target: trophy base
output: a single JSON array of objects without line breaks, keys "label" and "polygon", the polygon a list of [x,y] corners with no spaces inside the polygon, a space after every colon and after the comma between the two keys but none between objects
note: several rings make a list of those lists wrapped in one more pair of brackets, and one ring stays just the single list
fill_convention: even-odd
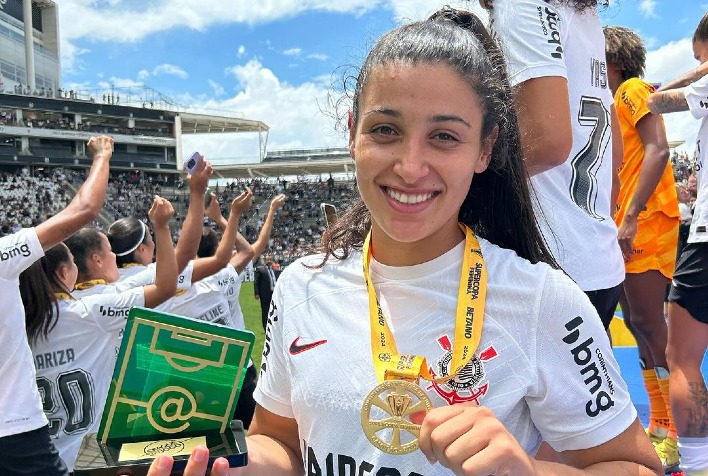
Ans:
[{"label": "trophy base", "polygon": [[[74,467],[73,476],[116,476],[120,475],[145,476],[154,458],[120,460],[120,455],[123,444],[133,443],[137,441],[110,441],[104,444],[97,440],[97,434],[87,434],[83,440]],[[242,422],[238,420],[232,420],[230,429],[223,433],[216,431],[198,435],[187,435],[181,434],[172,438],[164,438],[169,435],[161,434],[160,441],[168,443],[180,438],[195,436],[202,436],[206,438],[206,445],[209,449],[210,455],[208,466],[210,469],[216,458],[222,457],[228,460],[230,467],[246,466],[247,462],[247,447]],[[175,455],[172,473],[180,473],[185,469],[189,455]],[[157,437],[150,440],[154,443]]]}]

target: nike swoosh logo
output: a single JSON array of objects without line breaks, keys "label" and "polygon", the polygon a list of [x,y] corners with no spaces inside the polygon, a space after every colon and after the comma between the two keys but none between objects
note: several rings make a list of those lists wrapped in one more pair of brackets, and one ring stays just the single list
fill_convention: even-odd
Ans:
[{"label": "nike swoosh logo", "polygon": [[328,340],[322,340],[310,343],[304,344],[298,344],[300,337],[298,336],[291,344],[289,348],[290,355],[296,355],[326,343]]}]

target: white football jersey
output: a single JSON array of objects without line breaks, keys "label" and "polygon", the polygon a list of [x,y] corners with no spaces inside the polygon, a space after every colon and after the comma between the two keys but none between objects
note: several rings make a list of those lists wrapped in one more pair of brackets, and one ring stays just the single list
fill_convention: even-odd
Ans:
[{"label": "white football jersey", "polygon": [[165,311],[177,315],[233,327],[231,320],[231,313],[229,304],[223,291],[217,281],[218,279],[218,273],[193,283],[190,289],[183,293],[179,293],[166,302]]},{"label": "white football jersey", "polygon": [[[563,273],[544,264],[533,265],[511,252],[479,239],[488,271],[488,285],[481,341],[473,358],[454,379],[440,385],[421,380],[420,385],[436,407],[469,401],[489,407],[529,454],[535,454],[543,439],[558,451],[591,448],[616,437],[633,423],[637,415],[619,371],[606,334],[588,297]],[[382,453],[367,440],[361,428],[361,408],[367,394],[379,384],[373,367],[367,291],[364,282],[360,252],[355,252],[345,261],[330,260],[322,269],[306,268],[302,263],[317,264],[320,257],[302,258],[286,268],[277,282],[270,310],[259,381],[254,397],[266,410],[297,421],[306,474],[417,474],[431,476],[452,475],[451,471],[438,464],[431,465],[419,450],[401,457]],[[416,266],[392,267],[371,261],[372,281],[400,353],[425,356],[430,372],[438,376],[449,375],[455,324],[455,316],[464,242],[438,258]]]},{"label": "white football jersey", "polygon": [[611,288],[623,282],[625,267],[617,239],[617,230],[611,206],[612,168],[612,149],[610,109],[614,102],[607,79],[604,37],[599,19],[594,8],[578,14],[573,6],[553,4],[543,0],[495,0],[490,17],[493,35],[499,40],[506,58],[512,84],[517,85],[534,78],[553,76],[567,78],[572,122],[573,144],[569,158],[564,164],[532,177],[533,190],[539,202],[537,213],[542,231],[553,255],[564,270],[586,291]]},{"label": "white football jersey", "polygon": [[39,389],[45,412],[49,420],[49,430],[54,443],[71,472],[83,437],[88,433],[94,433],[98,430],[128,313],[133,306],[144,306],[144,289],[139,287],[120,293],[110,292],[90,295],[78,300],[60,300],[58,320],[47,339],[41,338],[31,347],[37,372],[36,384]]},{"label": "white football jersey", "polygon": [[19,274],[44,255],[42,248],[34,228],[28,228],[11,235],[0,238],[0,302],[3,308],[0,326],[0,388],[0,437],[23,433],[37,429],[47,424],[47,420],[44,415],[35,380],[35,370],[25,328],[25,315],[19,288]]},{"label": "white football jersey", "polygon": [[688,241],[690,243],[708,242],[708,163],[706,159],[708,144],[708,77],[705,76],[687,87],[684,91],[689,108],[693,116],[698,119],[703,118],[697,138],[696,149],[698,153],[697,170],[697,198],[693,214]]}]

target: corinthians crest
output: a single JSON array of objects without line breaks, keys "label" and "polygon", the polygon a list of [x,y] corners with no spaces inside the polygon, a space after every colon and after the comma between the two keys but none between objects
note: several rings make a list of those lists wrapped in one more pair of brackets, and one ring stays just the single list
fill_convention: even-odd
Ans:
[{"label": "corinthians crest", "polygon": [[[480,398],[487,393],[489,385],[487,381],[483,363],[491,360],[497,357],[497,352],[492,345],[475,354],[466,366],[462,368],[454,378],[442,384],[431,382],[426,390],[432,389],[450,405],[471,401],[480,404]],[[438,344],[447,352],[437,361],[437,368],[429,367],[429,373],[435,377],[448,376],[451,372],[450,365],[452,358],[452,346],[449,337],[445,335],[437,339]]]}]

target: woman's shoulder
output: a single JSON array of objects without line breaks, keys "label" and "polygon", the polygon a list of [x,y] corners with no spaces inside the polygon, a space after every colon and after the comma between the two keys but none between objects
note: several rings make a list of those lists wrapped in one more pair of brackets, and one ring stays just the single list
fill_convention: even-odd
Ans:
[{"label": "woman's shoulder", "polygon": [[299,258],[283,269],[280,275],[279,280],[284,278],[291,279],[298,277],[321,275],[327,275],[333,273],[346,273],[355,270],[361,270],[361,250],[352,250],[347,257],[341,259],[332,255],[325,257],[325,253],[317,253],[304,256]]},{"label": "woman's shoulder", "polygon": [[488,265],[490,279],[499,282],[512,282],[534,288],[549,286],[574,286],[573,281],[560,269],[555,268],[544,262],[533,263],[526,259],[519,256],[514,250],[503,248],[483,239],[479,239],[483,255]]}]

